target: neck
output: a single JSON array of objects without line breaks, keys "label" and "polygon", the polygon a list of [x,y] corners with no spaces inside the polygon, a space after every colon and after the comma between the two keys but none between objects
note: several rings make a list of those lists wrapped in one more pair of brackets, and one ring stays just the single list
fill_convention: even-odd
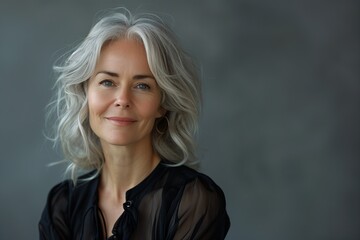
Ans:
[{"label": "neck", "polygon": [[101,183],[100,187],[103,191],[111,193],[115,197],[122,200],[126,191],[134,187],[147,177],[160,161],[160,158],[152,148],[151,143],[146,146],[142,145],[140,149],[135,147],[107,145],[103,147],[105,160],[101,176]]}]

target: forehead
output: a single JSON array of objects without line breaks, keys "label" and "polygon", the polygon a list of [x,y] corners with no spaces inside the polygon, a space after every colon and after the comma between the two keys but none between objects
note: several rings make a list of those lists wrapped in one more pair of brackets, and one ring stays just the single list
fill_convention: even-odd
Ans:
[{"label": "forehead", "polygon": [[136,69],[150,71],[147,59],[147,57],[144,45],[139,40],[133,39],[116,39],[118,40],[107,41],[103,46],[101,50],[99,58],[97,62],[96,69],[101,68],[123,68]]}]

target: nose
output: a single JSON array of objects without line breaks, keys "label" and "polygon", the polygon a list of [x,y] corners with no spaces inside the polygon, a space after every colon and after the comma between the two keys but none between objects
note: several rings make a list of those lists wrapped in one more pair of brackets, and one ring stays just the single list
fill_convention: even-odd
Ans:
[{"label": "nose", "polygon": [[119,87],[116,96],[115,101],[114,103],[116,107],[119,107],[125,109],[130,107],[131,98],[130,94],[131,96],[130,89],[129,91],[126,87],[120,88],[122,87]]}]

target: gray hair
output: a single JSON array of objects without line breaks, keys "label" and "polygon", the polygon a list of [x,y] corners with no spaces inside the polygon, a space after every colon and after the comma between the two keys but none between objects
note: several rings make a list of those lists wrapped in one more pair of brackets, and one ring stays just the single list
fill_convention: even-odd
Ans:
[{"label": "gray hair", "polygon": [[55,85],[56,92],[54,101],[50,105],[49,116],[54,116],[56,122],[53,140],[61,145],[65,159],[70,162],[67,169],[71,174],[73,180],[76,181],[78,171],[97,169],[99,174],[104,162],[104,158],[99,140],[90,127],[89,121],[86,88],[88,80],[93,73],[98,58],[103,45],[109,41],[124,38],[135,38],[143,43],[147,56],[149,66],[161,90],[162,97],[161,105],[167,112],[163,118],[156,120],[152,135],[153,148],[161,157],[172,161],[177,165],[193,165],[197,164],[196,151],[196,136],[198,128],[198,121],[201,105],[201,89],[196,67],[190,58],[179,46],[171,30],[160,18],[151,14],[133,15],[125,9],[125,13],[117,12],[112,12],[102,18],[93,26],[88,35],[62,62],[54,67],[57,77]]}]

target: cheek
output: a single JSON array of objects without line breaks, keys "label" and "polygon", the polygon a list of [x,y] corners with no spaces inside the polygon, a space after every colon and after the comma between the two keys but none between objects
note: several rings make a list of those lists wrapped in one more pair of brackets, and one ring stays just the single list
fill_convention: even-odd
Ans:
[{"label": "cheek", "polygon": [[160,101],[146,101],[141,104],[141,107],[143,115],[144,116],[151,118],[158,118],[162,116],[161,114]]},{"label": "cheek", "polygon": [[106,108],[106,99],[104,99],[104,97],[99,94],[89,93],[88,96],[88,102],[89,116],[90,118],[101,114]]}]

